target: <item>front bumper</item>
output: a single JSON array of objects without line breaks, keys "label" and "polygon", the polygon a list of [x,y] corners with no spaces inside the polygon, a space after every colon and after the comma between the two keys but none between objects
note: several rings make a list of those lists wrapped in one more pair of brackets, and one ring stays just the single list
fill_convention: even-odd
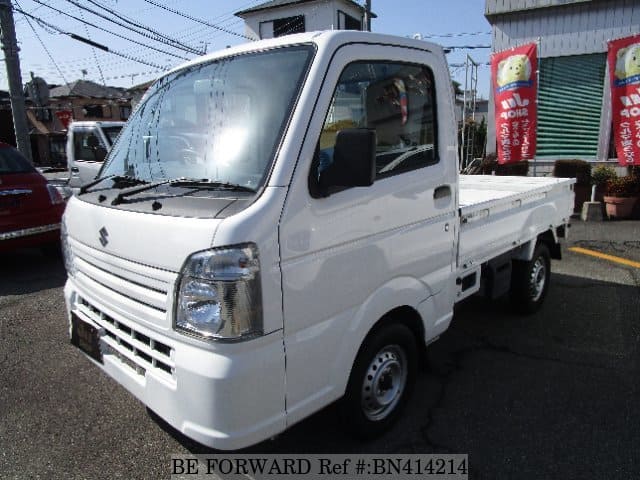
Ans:
[{"label": "front bumper", "polygon": [[283,336],[281,331],[247,342],[212,345],[187,338],[172,331],[155,330],[126,318],[105,304],[70,278],[65,285],[65,297],[70,324],[72,314],[98,329],[103,363],[91,360],[168,423],[185,435],[207,446],[223,450],[232,450],[245,447],[269,438],[286,428]]}]

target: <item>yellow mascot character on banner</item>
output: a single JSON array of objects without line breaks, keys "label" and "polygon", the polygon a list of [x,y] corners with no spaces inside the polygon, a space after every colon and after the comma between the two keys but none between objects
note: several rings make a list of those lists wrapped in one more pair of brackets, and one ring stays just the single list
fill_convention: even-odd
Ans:
[{"label": "yellow mascot character on banner", "polygon": [[531,76],[531,65],[527,55],[517,54],[508,57],[500,62],[497,69],[497,83],[499,87],[522,81],[528,81]]},{"label": "yellow mascot character on banner", "polygon": [[640,43],[636,43],[625,48],[621,48],[617,53],[617,57],[615,75],[617,79],[623,80],[640,74]]}]

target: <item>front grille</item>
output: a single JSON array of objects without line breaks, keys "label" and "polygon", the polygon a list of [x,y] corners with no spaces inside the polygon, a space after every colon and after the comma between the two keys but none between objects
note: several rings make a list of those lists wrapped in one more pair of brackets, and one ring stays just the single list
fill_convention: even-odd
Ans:
[{"label": "front grille", "polygon": [[170,320],[167,313],[171,308],[173,286],[177,277],[176,273],[148,266],[118,257],[95,249],[69,238],[69,243],[73,253],[73,262],[76,270],[75,281],[86,291],[102,291],[101,295],[109,297],[110,304],[118,305],[120,309],[127,312],[127,318],[134,318],[157,326],[168,327]]},{"label": "front grille", "polygon": [[85,298],[77,296],[76,308],[100,327],[103,332],[100,339],[103,356],[112,356],[112,359],[117,360],[124,366],[132,370],[143,378],[148,371],[163,377],[173,379],[175,374],[174,349],[167,344],[156,339],[149,335],[145,334],[133,327],[112,317],[99,309]]}]

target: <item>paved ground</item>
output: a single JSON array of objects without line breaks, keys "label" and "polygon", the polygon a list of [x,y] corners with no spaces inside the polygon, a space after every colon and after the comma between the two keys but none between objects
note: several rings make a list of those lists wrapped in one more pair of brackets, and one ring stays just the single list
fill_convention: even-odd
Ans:
[{"label": "paved ground", "polygon": [[[566,251],[563,262],[554,262],[553,285],[542,312],[530,317],[515,317],[504,302],[492,304],[476,298],[458,307],[451,329],[430,347],[428,362],[406,412],[393,431],[373,443],[361,444],[342,434],[332,406],[297,425],[279,437],[250,449],[255,452],[310,453],[316,452],[431,453],[469,453],[472,478],[635,478],[640,464],[639,365],[640,315],[640,270]],[[143,406],[86,360],[68,343],[62,292],[65,275],[60,259],[48,259],[35,250],[0,256],[0,478],[168,478],[170,454],[207,451],[149,415]],[[571,244],[640,261],[640,222],[613,222],[586,224],[576,221],[571,231]]]}]

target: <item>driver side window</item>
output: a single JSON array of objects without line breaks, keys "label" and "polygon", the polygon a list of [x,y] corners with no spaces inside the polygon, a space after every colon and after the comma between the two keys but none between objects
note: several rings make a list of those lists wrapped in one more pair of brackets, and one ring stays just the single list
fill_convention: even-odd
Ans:
[{"label": "driver side window", "polygon": [[420,65],[386,62],[356,62],[347,66],[341,75],[328,111],[320,137],[312,174],[315,177],[332,162],[337,132],[349,128],[367,128],[376,130],[376,179],[420,168],[437,163],[435,92],[433,75],[430,69]]},{"label": "driver side window", "polygon": [[83,161],[102,162],[107,154],[106,150],[99,138],[98,133],[96,129],[82,129],[75,132],[74,137],[74,156],[76,160]]}]

